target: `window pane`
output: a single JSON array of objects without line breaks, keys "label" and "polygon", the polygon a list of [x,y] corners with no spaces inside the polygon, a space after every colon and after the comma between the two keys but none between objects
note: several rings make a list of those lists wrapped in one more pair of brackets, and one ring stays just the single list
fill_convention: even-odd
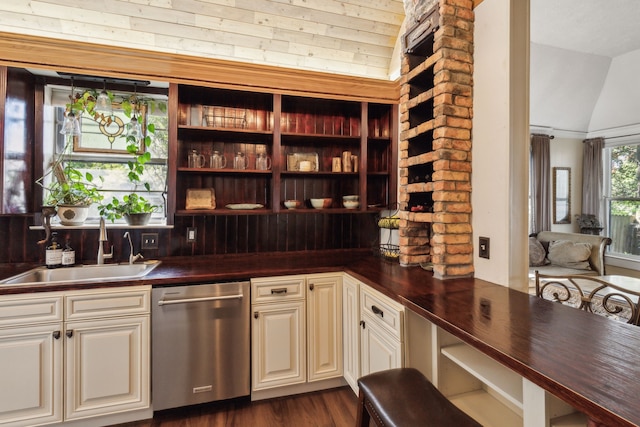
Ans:
[{"label": "window pane", "polygon": [[609,227],[610,231],[609,235],[612,239],[611,252],[625,254],[640,255],[640,200],[626,199],[628,200],[612,200],[610,203],[610,208]]},{"label": "window pane", "polygon": [[609,200],[608,207],[608,235],[613,240],[608,252],[629,255],[640,255],[640,196],[638,159],[640,146],[636,144],[631,144],[611,147],[607,149],[610,155],[610,187],[608,191]]},{"label": "window pane", "polygon": [[625,145],[611,148],[611,197],[639,197],[638,178],[638,145]]}]

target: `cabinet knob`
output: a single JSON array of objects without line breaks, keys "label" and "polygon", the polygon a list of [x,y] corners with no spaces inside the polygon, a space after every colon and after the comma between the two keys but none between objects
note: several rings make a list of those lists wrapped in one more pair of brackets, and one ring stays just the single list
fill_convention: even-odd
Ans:
[{"label": "cabinet knob", "polygon": [[59,339],[61,335],[61,331],[54,331],[53,334],[53,338],[57,340],[58,339]]},{"label": "cabinet knob", "polygon": [[67,330],[65,334],[68,338],[72,338],[73,334],[73,330]]},{"label": "cabinet knob", "polygon": [[255,311],[257,312],[254,312],[254,318],[257,319],[259,318],[259,312]]},{"label": "cabinet knob", "polygon": [[314,290],[314,285],[312,282],[309,286],[309,290],[312,291]]},{"label": "cabinet knob", "polygon": [[361,327],[363,328],[361,329],[365,329],[365,322],[366,321],[362,320],[359,322]]}]

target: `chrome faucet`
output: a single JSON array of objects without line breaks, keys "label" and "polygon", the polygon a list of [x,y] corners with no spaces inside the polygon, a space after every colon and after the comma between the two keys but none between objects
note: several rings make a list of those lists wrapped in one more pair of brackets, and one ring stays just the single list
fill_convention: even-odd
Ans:
[{"label": "chrome faucet", "polygon": [[97,264],[99,265],[104,264],[104,259],[109,259],[113,257],[113,245],[109,254],[105,254],[104,251],[103,244],[108,241],[106,227],[105,223],[104,218],[100,217],[99,240],[99,245],[97,257]]},{"label": "chrome faucet", "polygon": [[130,250],[129,260],[129,264],[132,264],[136,261],[144,258],[142,254],[138,253],[139,254],[134,255],[134,249],[131,238],[130,234],[128,231],[124,233],[124,237],[128,239]]}]

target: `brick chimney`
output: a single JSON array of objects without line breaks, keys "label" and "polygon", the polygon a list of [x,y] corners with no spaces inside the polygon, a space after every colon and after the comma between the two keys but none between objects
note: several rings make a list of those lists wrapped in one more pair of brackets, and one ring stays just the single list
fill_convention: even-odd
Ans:
[{"label": "brick chimney", "polygon": [[[405,266],[432,262],[435,277],[444,279],[474,275],[471,218],[471,148],[473,69],[473,33],[474,17],[472,0],[438,0],[429,12],[430,17],[436,8],[438,27],[428,44],[404,54],[402,65],[402,87],[400,109],[401,132],[399,149],[400,161],[400,263]],[[414,28],[409,29],[404,41],[408,47],[409,35]],[[418,16],[416,27],[427,18]],[[413,1],[405,0],[405,6]]]}]

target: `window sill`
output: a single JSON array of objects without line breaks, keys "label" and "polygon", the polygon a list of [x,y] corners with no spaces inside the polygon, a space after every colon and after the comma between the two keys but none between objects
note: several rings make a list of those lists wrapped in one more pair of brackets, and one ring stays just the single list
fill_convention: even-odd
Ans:
[{"label": "window sill", "polygon": [[[166,221],[153,221],[145,225],[134,226],[126,224],[125,222],[118,222],[112,223],[107,221],[105,225],[107,229],[171,229],[175,226],[166,224]],[[85,224],[76,226],[67,226],[56,223],[51,223],[51,230],[84,230],[99,229],[99,222],[86,222]],[[31,230],[44,230],[44,226],[40,225],[33,225],[28,227]]]},{"label": "window sill", "polygon": [[605,264],[607,265],[634,270],[640,270],[640,257],[634,256],[612,255],[607,254],[605,257]]}]

